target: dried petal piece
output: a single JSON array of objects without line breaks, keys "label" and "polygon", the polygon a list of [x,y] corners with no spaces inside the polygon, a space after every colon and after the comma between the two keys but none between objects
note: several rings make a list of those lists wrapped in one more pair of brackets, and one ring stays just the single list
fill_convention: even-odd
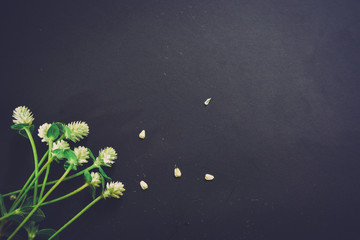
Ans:
[{"label": "dried petal piece", "polygon": [[145,137],[145,130],[142,130],[139,135],[140,140],[141,139],[144,139]]},{"label": "dried petal piece", "polygon": [[181,177],[181,172],[179,168],[175,168],[174,171],[175,178],[176,177]]},{"label": "dried petal piece", "polygon": [[141,180],[140,185],[143,190],[146,190],[148,188],[148,184],[144,181],[142,181]]},{"label": "dried petal piece", "polygon": [[211,99],[212,98],[210,98],[206,99],[206,101],[204,102],[204,106],[205,104],[206,106],[210,103]]},{"label": "dried petal piece", "polygon": [[210,174],[206,174],[205,176],[205,180],[210,181],[214,179],[214,176]]}]

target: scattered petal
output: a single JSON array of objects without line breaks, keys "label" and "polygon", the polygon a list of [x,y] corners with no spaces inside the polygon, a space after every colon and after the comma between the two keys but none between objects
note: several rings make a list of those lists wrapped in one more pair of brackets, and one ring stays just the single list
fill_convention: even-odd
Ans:
[{"label": "scattered petal", "polygon": [[176,177],[181,177],[181,172],[179,168],[175,168],[174,171],[175,178]]},{"label": "scattered petal", "polygon": [[145,137],[145,130],[142,130],[139,135],[140,140],[141,139],[144,139]]},{"label": "scattered petal", "polygon": [[210,98],[206,99],[206,101],[204,102],[204,106],[205,104],[206,106],[210,103],[211,99],[212,98]]},{"label": "scattered petal", "polygon": [[140,185],[143,190],[146,190],[148,188],[148,184],[144,181],[142,181],[141,180]]},{"label": "scattered petal", "polygon": [[206,174],[205,176],[205,180],[210,181],[214,179],[214,176],[210,174]]}]

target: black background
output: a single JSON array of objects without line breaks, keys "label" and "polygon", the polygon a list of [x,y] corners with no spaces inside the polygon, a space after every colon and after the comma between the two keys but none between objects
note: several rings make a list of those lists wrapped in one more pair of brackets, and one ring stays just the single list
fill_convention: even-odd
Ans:
[{"label": "black background", "polygon": [[[34,114],[36,127],[45,122],[60,121],[65,122],[85,120],[90,126],[90,136],[81,143],[96,152],[103,147],[112,145],[118,152],[118,160],[112,168],[106,170],[114,179],[123,181],[127,190],[122,200],[111,199],[98,203],[61,234],[62,239],[217,239],[307,239],[360,239],[359,203],[360,141],[359,79],[360,69],[360,1],[248,0],[197,1],[193,0],[171,1],[123,1],[2,1],[0,5],[1,43],[0,71],[1,87],[0,105],[1,117],[0,133],[1,146],[0,191],[4,193],[19,188],[33,170],[32,153],[28,141],[10,130],[12,109],[21,105],[27,105]],[[85,191],[72,199],[44,208],[47,218],[42,227],[58,228],[91,200],[89,193]],[[80,179],[63,185],[54,195],[61,195],[81,185],[84,180]],[[182,171],[183,177],[176,180],[172,174],[175,163]],[[140,179],[149,183],[149,189],[143,192],[139,186]],[[212,173],[216,179],[210,183],[204,180],[204,173]],[[142,141],[137,136],[142,129],[147,130],[147,138]],[[54,178],[63,171],[61,166],[53,166]],[[206,108],[202,103],[209,97],[214,98]],[[35,137],[41,153],[46,147]]]}]

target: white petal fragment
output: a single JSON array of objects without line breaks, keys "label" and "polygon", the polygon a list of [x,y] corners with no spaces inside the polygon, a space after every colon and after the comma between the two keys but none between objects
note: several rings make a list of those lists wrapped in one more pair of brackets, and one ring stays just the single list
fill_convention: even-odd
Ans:
[{"label": "white petal fragment", "polygon": [[205,176],[205,180],[210,181],[214,179],[214,176],[210,174],[206,174]]},{"label": "white petal fragment", "polygon": [[181,177],[181,172],[179,168],[175,168],[174,171],[174,176],[177,177]]},{"label": "white petal fragment", "polygon": [[140,185],[143,190],[146,190],[148,188],[148,184],[144,181],[142,181],[141,180]]},{"label": "white petal fragment", "polygon": [[145,137],[145,130],[142,130],[139,135],[140,140],[141,139],[144,139]]},{"label": "white petal fragment", "polygon": [[204,102],[204,106],[205,104],[206,106],[210,103],[211,99],[212,98],[210,98],[206,99],[206,101]]}]

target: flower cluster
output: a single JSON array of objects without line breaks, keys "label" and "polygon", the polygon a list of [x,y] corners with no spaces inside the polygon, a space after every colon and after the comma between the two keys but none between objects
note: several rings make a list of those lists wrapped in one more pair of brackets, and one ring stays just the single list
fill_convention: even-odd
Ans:
[{"label": "flower cluster", "polygon": [[125,191],[123,183],[116,181],[118,182],[113,182],[107,183],[106,188],[106,189],[103,194],[103,197],[106,198],[112,197],[116,198],[120,198],[121,195],[122,197],[124,191]]},{"label": "flower cluster", "polygon": [[76,156],[78,159],[78,163],[81,167],[81,165],[88,162],[87,159],[89,159],[89,153],[87,148],[83,146],[79,146],[79,147],[74,148],[74,152]]},{"label": "flower cluster", "polygon": [[74,142],[78,142],[79,141],[89,134],[89,126],[84,122],[78,121],[76,122],[72,122],[67,125],[67,126],[70,130],[71,131],[70,136],[67,136],[67,139],[69,139]]},{"label": "flower cluster", "polygon": [[99,155],[94,163],[95,166],[97,167],[104,166],[111,167],[111,166],[114,162],[115,159],[117,159],[117,154],[115,150],[111,147],[106,147],[106,148],[99,151]]},{"label": "flower cluster", "polygon": [[70,147],[68,143],[69,142],[63,141],[65,140],[60,140],[53,144],[53,150],[59,149],[63,150],[70,149]]},{"label": "flower cluster", "polygon": [[51,126],[51,124],[47,123],[45,123],[41,125],[38,130],[38,135],[42,140],[40,141],[45,142],[49,142],[50,139],[47,137],[47,133],[49,129]]},{"label": "flower cluster", "polygon": [[97,172],[91,172],[91,175],[92,179],[90,183],[90,185],[94,186],[95,187],[99,187],[101,183],[100,174]]},{"label": "flower cluster", "polygon": [[25,106],[18,106],[13,112],[13,123],[16,124],[27,124],[31,125],[34,119],[32,114],[30,110]]}]

